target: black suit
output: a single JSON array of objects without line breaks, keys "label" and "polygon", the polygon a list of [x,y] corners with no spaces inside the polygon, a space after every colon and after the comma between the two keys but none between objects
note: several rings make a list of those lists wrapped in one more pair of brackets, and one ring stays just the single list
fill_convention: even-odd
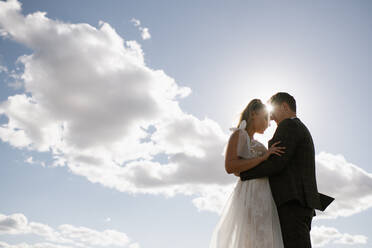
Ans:
[{"label": "black suit", "polygon": [[324,210],[334,198],[325,195],[318,192],[317,187],[315,171],[315,153],[313,141],[310,133],[306,126],[297,118],[288,118],[280,122],[273,137],[269,142],[269,146],[278,141],[282,141],[276,146],[282,146],[286,147],[285,152],[280,156],[273,154],[266,160],[253,168],[240,173],[241,180],[245,180],[263,177],[268,177],[273,197],[277,207],[280,220],[285,248],[294,247],[311,247],[310,236],[311,223],[313,215],[315,215],[315,209]]}]

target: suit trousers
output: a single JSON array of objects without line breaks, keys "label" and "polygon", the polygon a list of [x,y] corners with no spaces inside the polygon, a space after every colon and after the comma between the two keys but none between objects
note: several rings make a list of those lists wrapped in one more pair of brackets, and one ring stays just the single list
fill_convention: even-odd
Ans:
[{"label": "suit trousers", "polygon": [[310,236],[311,224],[313,216],[315,210],[314,209],[302,206],[298,200],[292,200],[282,204],[278,208],[278,212],[281,228],[282,235],[284,244],[284,248],[311,248],[311,241]]}]

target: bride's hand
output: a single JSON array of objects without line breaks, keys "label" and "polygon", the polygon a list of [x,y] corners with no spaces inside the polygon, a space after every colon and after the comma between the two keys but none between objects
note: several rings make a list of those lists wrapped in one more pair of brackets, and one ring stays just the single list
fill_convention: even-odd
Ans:
[{"label": "bride's hand", "polygon": [[234,176],[235,175],[239,177],[240,175],[240,173],[236,172],[234,172]]},{"label": "bride's hand", "polygon": [[265,161],[267,158],[268,160],[268,158],[271,154],[275,154],[281,156],[282,153],[284,153],[283,149],[285,149],[285,147],[277,147],[276,145],[282,141],[278,141],[274,143],[263,156]]}]

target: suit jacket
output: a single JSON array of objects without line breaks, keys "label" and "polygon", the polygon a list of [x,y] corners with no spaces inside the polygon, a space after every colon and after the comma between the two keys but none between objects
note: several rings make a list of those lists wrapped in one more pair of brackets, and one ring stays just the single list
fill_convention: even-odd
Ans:
[{"label": "suit jacket", "polygon": [[315,166],[315,151],[313,141],[310,133],[306,126],[297,117],[292,119],[288,118],[280,122],[273,137],[269,142],[269,148],[274,142],[281,141],[277,146],[282,146],[286,147],[283,154],[279,156],[275,154],[271,154],[269,158],[253,168],[240,173],[241,180],[245,180],[263,177],[268,177],[274,201],[278,207],[282,204],[290,200],[295,199],[299,200],[302,205],[307,207],[323,211],[335,198],[319,193],[317,188]]}]

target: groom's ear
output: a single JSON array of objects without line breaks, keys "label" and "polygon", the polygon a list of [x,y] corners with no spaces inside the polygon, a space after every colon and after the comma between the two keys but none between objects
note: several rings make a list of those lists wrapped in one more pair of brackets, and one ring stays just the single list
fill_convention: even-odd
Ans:
[{"label": "groom's ear", "polygon": [[287,112],[292,110],[290,108],[288,104],[289,103],[284,102],[281,104],[281,106],[283,109],[284,110]]}]

